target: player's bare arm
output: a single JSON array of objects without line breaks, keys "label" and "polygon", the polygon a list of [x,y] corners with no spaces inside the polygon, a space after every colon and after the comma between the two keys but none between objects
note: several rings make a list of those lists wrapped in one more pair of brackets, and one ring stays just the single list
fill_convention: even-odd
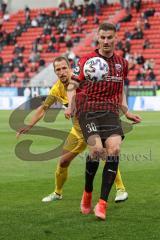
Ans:
[{"label": "player's bare arm", "polygon": [[27,127],[19,129],[16,135],[16,136],[18,139],[20,135],[23,134],[27,133],[35,124],[43,118],[45,114],[48,109],[56,100],[56,98],[50,95],[46,98],[46,99],[42,105],[37,108],[29,123]]},{"label": "player's bare arm", "polygon": [[127,102],[126,97],[125,91],[123,90],[122,100],[122,104],[121,109],[127,119],[132,121],[132,124],[136,124],[141,122],[142,120],[140,116],[132,113],[129,111]]},{"label": "player's bare arm", "polygon": [[41,118],[45,115],[45,111],[41,105],[40,107],[38,107],[36,111],[31,120],[26,128],[23,128],[19,129],[16,135],[16,136],[18,139],[20,135],[23,134],[27,133]]},{"label": "player's bare arm", "polygon": [[70,82],[67,88],[67,93],[68,103],[68,107],[65,111],[65,115],[66,119],[70,119],[70,117],[74,114],[75,106],[75,102],[76,90],[79,86],[79,83],[75,82],[77,81],[70,80]]}]

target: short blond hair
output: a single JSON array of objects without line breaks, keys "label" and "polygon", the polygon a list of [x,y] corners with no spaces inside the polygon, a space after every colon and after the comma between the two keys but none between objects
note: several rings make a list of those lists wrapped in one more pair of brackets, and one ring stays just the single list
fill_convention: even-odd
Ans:
[{"label": "short blond hair", "polygon": [[55,62],[59,62],[64,61],[66,62],[69,68],[71,68],[70,63],[68,59],[69,58],[67,58],[64,56],[59,56],[55,58],[54,57],[53,64],[54,69],[55,67]]}]

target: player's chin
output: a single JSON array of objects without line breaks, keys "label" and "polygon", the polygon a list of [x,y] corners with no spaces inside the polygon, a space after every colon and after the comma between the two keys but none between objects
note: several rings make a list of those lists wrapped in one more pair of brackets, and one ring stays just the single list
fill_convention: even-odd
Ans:
[{"label": "player's chin", "polygon": [[63,82],[61,83],[67,83],[68,81],[68,79],[67,78],[63,78],[61,81]]},{"label": "player's chin", "polygon": [[106,47],[104,46],[103,48],[104,52],[108,53],[109,51],[110,53],[111,49],[110,47]]}]

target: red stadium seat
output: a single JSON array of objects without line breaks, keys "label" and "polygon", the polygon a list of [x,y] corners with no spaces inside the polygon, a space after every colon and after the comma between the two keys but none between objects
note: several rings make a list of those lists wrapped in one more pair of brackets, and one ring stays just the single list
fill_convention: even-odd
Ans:
[{"label": "red stadium seat", "polygon": [[[142,53],[145,59],[149,59],[153,58],[155,60],[155,64],[154,71],[156,75],[157,80],[158,84],[160,80],[160,48],[159,35],[156,33],[160,31],[160,17],[154,16],[149,18],[149,21],[152,27],[148,30],[144,30],[144,38],[149,38],[151,42],[152,48],[143,50],[142,46],[145,39],[136,40],[138,39],[131,40],[131,53],[135,53],[138,52]],[[95,48],[93,46],[92,48],[93,34],[87,36],[87,33],[92,33],[98,26],[95,24],[93,24],[93,16],[87,16],[88,23],[83,26],[84,30],[84,33],[73,34],[72,31],[73,27],[71,25],[69,28],[69,33],[73,39],[79,36],[81,40],[80,44],[74,47],[74,51],[77,55],[81,56]],[[21,36],[17,38],[17,42],[25,45],[24,58],[24,63],[29,71],[31,64],[27,62],[32,48],[32,45],[36,38],[43,33],[43,27],[39,27],[33,28],[29,27]],[[140,18],[140,13],[137,13],[135,9],[132,9],[132,19],[130,22],[120,23],[121,27],[118,33],[119,39],[123,39],[125,30],[127,29],[132,32],[134,30],[136,21]],[[16,14],[11,15],[10,21],[4,23],[3,28],[8,32],[12,32],[19,20],[23,23],[25,22],[25,14],[23,10],[19,10]],[[111,16],[115,16],[120,9],[120,3],[112,5],[108,5],[102,9],[102,15],[98,16],[100,21],[105,21]],[[41,54],[41,57],[48,63],[52,61],[54,57],[66,52],[66,43],[59,43],[59,51],[56,53],[46,53],[45,51],[49,43],[45,43],[43,46],[44,50]],[[14,55],[13,52],[15,46],[5,46],[2,50],[0,54],[2,56],[4,63],[11,61]],[[38,15],[42,11],[48,14],[52,11],[58,8],[48,8],[40,9],[42,8],[31,9],[31,19]],[[158,13],[160,10],[160,4],[146,1],[148,2],[143,2],[141,11],[143,11],[150,7],[154,7]],[[130,84],[135,85],[138,83],[134,81],[136,76],[138,67],[136,67],[134,71],[129,71],[129,76]],[[71,15],[72,10],[68,9],[67,10],[59,11],[60,14],[65,15]],[[5,73],[1,79],[3,85],[5,81],[2,81],[11,74]],[[56,38],[60,38],[54,27],[52,31]],[[24,74],[16,71],[20,80],[23,78]],[[121,51],[117,51],[117,54],[121,55],[124,53]],[[49,34],[46,38],[47,41],[51,40]],[[31,78],[36,73],[30,73]],[[148,84],[151,82],[146,82],[143,84]],[[115,21],[115,18],[112,20]],[[123,14],[123,12],[120,13]]]}]

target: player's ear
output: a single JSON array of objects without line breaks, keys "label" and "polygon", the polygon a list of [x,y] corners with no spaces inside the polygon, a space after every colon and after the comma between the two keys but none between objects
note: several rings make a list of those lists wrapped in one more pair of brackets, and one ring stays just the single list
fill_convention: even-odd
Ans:
[{"label": "player's ear", "polygon": [[100,38],[99,31],[95,37],[95,42],[96,40],[99,44],[99,40]]},{"label": "player's ear", "polygon": [[115,44],[117,44],[118,40],[118,36],[116,32],[115,34]]}]

